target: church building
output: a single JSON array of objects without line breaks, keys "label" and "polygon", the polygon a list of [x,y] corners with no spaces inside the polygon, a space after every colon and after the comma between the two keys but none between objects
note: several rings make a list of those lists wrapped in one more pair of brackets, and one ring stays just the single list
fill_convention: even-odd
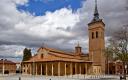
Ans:
[{"label": "church building", "polygon": [[82,47],[78,44],[76,45],[75,50],[75,51],[71,53],[46,47],[40,47],[37,51],[36,55],[35,55],[31,58],[29,60],[25,61],[22,62],[22,73],[25,74],[39,75],[56,76],[72,75],[79,74],[84,74],[82,75],[89,74],[105,74],[105,59],[104,55],[105,43],[104,37],[105,25],[103,21],[99,17],[99,15],[97,7],[97,1],[95,0],[95,7],[94,16],[92,20],[88,25],[88,29],[89,43],[89,53],[86,54],[82,52]]}]

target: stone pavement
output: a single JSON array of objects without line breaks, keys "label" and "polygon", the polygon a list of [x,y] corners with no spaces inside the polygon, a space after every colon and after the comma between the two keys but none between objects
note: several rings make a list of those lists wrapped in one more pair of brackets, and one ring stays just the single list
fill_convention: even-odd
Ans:
[{"label": "stone pavement", "polygon": [[56,76],[39,76],[25,75],[18,75],[14,74],[12,75],[3,75],[5,76],[1,75],[0,76],[0,80],[119,80],[119,76],[115,75],[77,75],[63,76],[58,76],[60,77]]}]

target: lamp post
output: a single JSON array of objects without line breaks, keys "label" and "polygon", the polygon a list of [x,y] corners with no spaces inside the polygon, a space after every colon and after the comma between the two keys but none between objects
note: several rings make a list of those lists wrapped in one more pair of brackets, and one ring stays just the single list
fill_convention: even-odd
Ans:
[{"label": "lamp post", "polygon": [[[34,62],[35,64],[34,55],[35,55],[34,52],[32,58],[33,56],[33,62],[32,67],[33,65],[32,69],[33,71],[32,70],[33,78],[35,80],[35,66]],[[33,48],[32,48],[33,50],[35,49]]]},{"label": "lamp post", "polygon": [[[34,70],[35,67],[34,62],[35,64],[34,57],[34,52],[32,58],[33,56],[33,60],[32,69],[32,74],[35,75],[34,73],[35,71],[34,72],[35,68]],[[31,49],[34,50],[34,48]]]},{"label": "lamp post", "polygon": [[33,74],[33,79],[35,80],[35,65],[34,54],[33,55],[33,68],[32,66]]},{"label": "lamp post", "polygon": [[34,67],[35,69],[34,64],[34,57],[33,60],[33,76],[34,74],[34,69],[35,71]]},{"label": "lamp post", "polygon": [[20,74],[22,74],[22,62],[20,62]]},{"label": "lamp post", "polygon": [[20,62],[19,72],[20,70],[19,80],[21,80],[22,70],[22,62]]},{"label": "lamp post", "polygon": [[5,67],[4,64],[4,59],[2,59],[3,61],[3,69],[2,70],[4,76]]}]

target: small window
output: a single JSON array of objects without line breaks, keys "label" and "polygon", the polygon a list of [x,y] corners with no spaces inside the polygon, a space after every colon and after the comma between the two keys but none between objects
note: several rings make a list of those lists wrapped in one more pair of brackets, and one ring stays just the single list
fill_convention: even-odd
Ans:
[{"label": "small window", "polygon": [[98,38],[98,32],[96,30],[96,38]]},{"label": "small window", "polygon": [[92,32],[92,39],[94,39],[94,32]]},{"label": "small window", "polygon": [[45,55],[41,54],[41,58],[43,58],[43,56]]}]

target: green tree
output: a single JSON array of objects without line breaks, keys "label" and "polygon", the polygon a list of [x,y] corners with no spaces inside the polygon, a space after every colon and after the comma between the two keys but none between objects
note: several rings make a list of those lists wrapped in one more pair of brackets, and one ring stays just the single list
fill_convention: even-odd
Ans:
[{"label": "green tree", "polygon": [[105,48],[104,53],[105,51],[105,56],[106,68],[106,73],[109,74],[109,62],[113,61],[114,59],[113,53],[111,45],[109,45]]},{"label": "green tree", "polygon": [[116,60],[121,60],[123,64],[123,68],[124,72],[123,70],[124,74],[126,74],[126,70],[125,66],[128,65],[128,26],[126,26],[121,28],[120,28],[113,33],[109,41],[110,46],[111,44],[111,48],[110,48],[112,53],[113,53]]},{"label": "green tree", "polygon": [[31,53],[31,49],[29,49],[25,48],[23,51],[23,60],[21,61],[25,61],[28,60],[32,57]]}]

